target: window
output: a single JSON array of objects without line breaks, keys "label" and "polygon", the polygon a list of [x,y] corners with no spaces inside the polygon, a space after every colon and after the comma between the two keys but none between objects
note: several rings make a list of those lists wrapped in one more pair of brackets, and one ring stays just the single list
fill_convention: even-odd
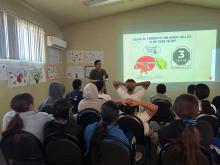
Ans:
[{"label": "window", "polygon": [[39,27],[25,20],[6,12],[2,12],[0,17],[0,50],[1,48],[0,54],[0,58],[2,59],[6,59],[19,60],[33,62],[45,62],[45,34],[42,28]]}]

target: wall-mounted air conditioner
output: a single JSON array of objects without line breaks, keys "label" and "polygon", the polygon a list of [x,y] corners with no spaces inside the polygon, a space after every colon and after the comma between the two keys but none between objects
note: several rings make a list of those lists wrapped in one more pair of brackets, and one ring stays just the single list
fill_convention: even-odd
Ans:
[{"label": "wall-mounted air conditioner", "polygon": [[60,49],[64,49],[68,46],[67,45],[66,41],[63,40],[59,38],[52,36],[47,36],[47,45],[54,48]]}]

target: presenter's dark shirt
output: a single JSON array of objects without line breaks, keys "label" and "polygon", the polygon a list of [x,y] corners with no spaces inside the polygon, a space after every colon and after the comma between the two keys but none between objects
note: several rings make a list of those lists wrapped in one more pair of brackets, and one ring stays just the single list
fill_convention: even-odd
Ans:
[{"label": "presenter's dark shirt", "polygon": [[108,74],[107,73],[104,69],[100,69],[100,70],[95,69],[91,71],[90,74],[89,79],[94,80],[103,80],[103,77],[104,75],[106,80],[108,78]]},{"label": "presenter's dark shirt", "polygon": [[[182,121],[183,120],[175,120],[169,125],[161,128],[158,133],[159,138],[159,142],[161,146],[163,146],[167,143],[168,143],[170,139],[175,139],[180,138],[181,135],[184,127]],[[214,136],[213,131],[210,125],[205,121],[198,121],[197,129],[199,130],[201,141],[201,146],[202,144],[205,148],[209,149],[209,147]]]}]

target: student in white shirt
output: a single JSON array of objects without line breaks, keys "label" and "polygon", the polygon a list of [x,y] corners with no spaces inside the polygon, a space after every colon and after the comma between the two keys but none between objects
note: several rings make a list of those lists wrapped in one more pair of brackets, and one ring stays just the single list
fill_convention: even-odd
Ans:
[{"label": "student in white shirt", "polygon": [[43,142],[44,138],[44,134],[43,132],[45,123],[54,119],[51,116],[44,112],[35,112],[34,109],[34,100],[32,96],[30,94],[26,93],[15,95],[11,101],[10,106],[12,110],[8,112],[4,115],[3,120],[2,128],[3,136],[10,134],[13,134],[21,130],[32,133],[34,135],[42,142]]},{"label": "student in white shirt", "polygon": [[[149,81],[137,83],[132,79],[128,79],[125,83],[117,81],[114,81],[113,84],[115,88],[116,89],[118,94],[121,99],[126,99],[128,98],[136,100],[142,100],[140,99],[144,96],[145,92],[149,86],[150,84],[150,82]],[[139,86],[143,87],[139,90],[137,91],[135,91],[135,88],[138,86]]]}]

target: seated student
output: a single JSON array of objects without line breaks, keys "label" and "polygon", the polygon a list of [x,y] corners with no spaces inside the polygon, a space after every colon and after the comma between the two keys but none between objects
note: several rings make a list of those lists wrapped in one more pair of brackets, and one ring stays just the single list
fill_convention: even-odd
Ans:
[{"label": "seated student", "polygon": [[[202,145],[207,149],[209,149],[213,136],[213,131],[211,127],[207,122],[203,121],[197,121],[196,118],[199,110],[199,106],[198,101],[193,95],[183,94],[179,96],[178,96],[175,101],[173,106],[173,110],[176,114],[176,118],[170,125],[162,127],[158,132],[159,140],[160,145],[163,146],[167,143],[172,142],[176,143],[175,142],[179,141],[182,145],[182,149],[186,149],[186,153],[191,153],[196,150],[198,149],[200,144]],[[188,147],[191,146],[190,148]]]},{"label": "seated student", "polygon": [[[210,91],[209,87],[205,84],[200,83],[202,84],[197,84],[195,88],[195,95],[199,101],[199,114],[202,110],[202,108],[208,108],[209,112],[210,110],[209,114],[213,114],[213,116],[216,112],[216,107],[209,102],[207,98],[209,97]],[[202,104],[203,103],[205,104]],[[205,106],[202,106],[203,105]],[[207,110],[206,111],[207,113]]]},{"label": "seated student", "polygon": [[40,105],[39,110],[39,111],[46,112],[49,114],[52,114],[52,109],[53,103],[57,100],[61,98],[63,98],[63,96],[65,92],[65,86],[61,83],[56,82],[52,82],[51,84],[50,82],[49,88],[49,92],[48,92],[49,94],[48,99]]},{"label": "seated student", "polygon": [[152,132],[152,130],[151,130],[148,122],[153,116],[157,111],[158,110],[158,106],[151,103],[145,102],[140,101],[131,99],[127,99],[126,105],[129,106],[138,107],[136,106],[141,106],[145,108],[145,111],[142,112],[138,112],[138,108],[128,108],[127,111],[125,106],[125,111],[122,111],[126,114],[130,115],[134,115],[139,118],[142,122],[144,127],[144,132],[145,136],[149,136]]},{"label": "seated student", "polygon": [[67,100],[65,99],[60,99],[56,101],[53,106],[53,115],[55,119],[46,123],[44,129],[44,133],[45,137],[46,137],[52,133],[60,132],[66,133],[70,135],[76,136],[81,143],[82,145],[83,139],[83,131],[81,127],[77,125],[74,121],[69,121],[69,111],[71,107]]},{"label": "seated student", "polygon": [[111,100],[111,96],[107,94],[104,94],[105,85],[104,81],[97,81],[95,84],[97,88],[99,93],[98,94],[98,98],[99,98],[103,99],[107,101]]},{"label": "seated student", "polygon": [[195,84],[192,84],[188,85],[187,89],[187,93],[190,94],[194,95],[195,93],[195,89],[196,85]]},{"label": "seated student", "polygon": [[21,130],[32,133],[33,134],[37,137],[43,142],[44,136],[43,131],[45,123],[54,119],[46,113],[42,112],[35,112],[34,109],[34,100],[32,96],[30,94],[26,93],[22,93],[13,97],[11,101],[10,106],[12,110],[6,113],[3,118],[3,122],[2,127],[3,135],[13,134]]},{"label": "seated student", "polygon": [[82,81],[79,79],[74,79],[72,83],[73,91],[69,92],[66,96],[67,99],[71,99],[71,101],[70,101],[73,106],[73,112],[76,113],[78,112],[78,106],[79,102],[83,99],[83,92],[79,89],[81,89]]},{"label": "seated student", "polygon": [[127,138],[124,133],[119,127],[119,126],[115,123],[119,115],[119,109],[118,105],[111,101],[108,101],[104,103],[101,108],[101,113],[102,121],[101,121],[98,123],[96,122],[87,126],[84,133],[85,146],[86,152],[84,153],[88,154],[90,149],[94,147],[98,149],[103,139],[109,136],[112,136],[120,140],[128,145],[129,145],[128,139]]},{"label": "seated student", "polygon": [[172,102],[171,98],[166,95],[165,96],[166,91],[166,87],[165,84],[158,84],[156,88],[157,94],[156,95],[151,97],[150,100],[152,102],[156,101],[157,100],[165,100],[172,104]]},{"label": "seated student", "polygon": [[100,112],[101,111],[101,107],[104,102],[107,102],[103,99],[99,99],[98,96],[98,91],[96,86],[92,83],[89,83],[84,87],[83,94],[84,99],[79,102],[78,108],[78,112],[88,108],[91,108],[96,110]]},{"label": "seated student", "polygon": [[[128,79],[125,83],[116,81],[113,82],[113,84],[115,88],[116,89],[118,94],[121,99],[125,99],[129,98],[137,100],[141,100],[150,84],[150,82],[149,81],[137,83],[132,79]],[[139,91],[135,91],[135,89],[137,86],[141,86],[142,87]]]}]

